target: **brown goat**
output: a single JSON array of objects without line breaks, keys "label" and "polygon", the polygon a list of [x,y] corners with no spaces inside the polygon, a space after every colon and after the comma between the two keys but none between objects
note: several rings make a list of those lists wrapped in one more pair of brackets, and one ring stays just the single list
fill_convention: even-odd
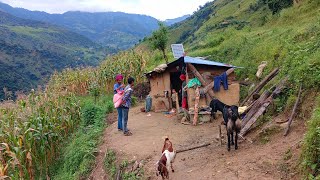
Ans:
[{"label": "brown goat", "polygon": [[169,179],[169,172],[168,170],[170,165],[173,173],[174,171],[172,164],[175,158],[176,153],[173,149],[172,143],[171,142],[168,137],[166,137],[164,143],[162,150],[162,155],[160,159],[157,163],[156,172],[157,170],[156,175],[161,175],[163,180],[164,179],[166,178]]}]

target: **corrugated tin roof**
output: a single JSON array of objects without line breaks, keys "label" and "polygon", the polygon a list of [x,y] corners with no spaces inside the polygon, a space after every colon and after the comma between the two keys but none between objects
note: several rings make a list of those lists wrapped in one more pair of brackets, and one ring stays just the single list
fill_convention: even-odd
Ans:
[{"label": "corrugated tin roof", "polygon": [[[213,66],[225,67],[232,68],[241,68],[243,67],[239,67],[228,64],[208,60],[204,60],[200,58],[187,56],[183,56],[185,57],[180,57],[180,58],[174,61],[169,63],[168,66],[169,67],[176,64],[177,63],[181,63],[183,59],[184,64],[185,63],[188,63],[197,64]],[[146,74],[146,75],[150,74],[156,71],[151,71],[147,73]]]},{"label": "corrugated tin roof", "polygon": [[208,65],[216,66],[227,67],[232,67],[236,68],[236,66],[232,66],[232,65],[219,62],[212,61],[206,60],[205,60],[198,58],[186,56],[184,58],[184,62],[187,63],[197,64]]}]

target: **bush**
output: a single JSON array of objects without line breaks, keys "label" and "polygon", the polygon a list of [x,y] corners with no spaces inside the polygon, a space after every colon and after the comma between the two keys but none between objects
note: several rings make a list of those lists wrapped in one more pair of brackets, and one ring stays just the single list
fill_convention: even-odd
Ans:
[{"label": "bush", "polygon": [[94,166],[95,158],[94,153],[99,143],[99,140],[102,135],[105,124],[105,117],[106,113],[112,112],[114,108],[110,96],[102,96],[95,104],[93,98],[94,97],[86,96],[84,97],[79,97],[80,102],[81,106],[81,123],[79,128],[75,133],[65,145],[62,149],[61,155],[62,153],[61,159],[54,165],[56,166],[51,167],[53,179],[85,179],[91,171]]},{"label": "bush", "polygon": [[273,12],[271,13],[275,14],[281,11],[282,9],[287,8],[293,5],[293,0],[259,0],[268,5],[268,8]]},{"label": "bush", "polygon": [[116,175],[116,153],[112,150],[108,150],[105,156],[104,161],[104,166],[107,172],[109,172],[109,174],[112,178],[113,177]]},{"label": "bush", "polygon": [[132,96],[131,100],[132,98],[132,104],[130,105],[134,106],[137,105],[138,99],[137,97],[133,96]]},{"label": "bush", "polygon": [[96,121],[97,123],[97,119],[101,117],[102,111],[103,110],[99,107],[93,104],[89,104],[85,106],[82,110],[82,121],[84,126],[86,126],[93,125]]},{"label": "bush", "polygon": [[318,104],[316,109],[315,110],[311,119],[308,123],[308,130],[306,134],[304,139],[303,144],[301,155],[301,169],[306,179],[319,179],[320,177],[320,97],[318,97],[317,104]]}]

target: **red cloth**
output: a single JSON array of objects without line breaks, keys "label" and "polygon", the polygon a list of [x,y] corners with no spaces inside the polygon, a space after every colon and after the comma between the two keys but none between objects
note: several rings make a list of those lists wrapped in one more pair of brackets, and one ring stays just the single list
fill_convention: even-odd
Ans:
[{"label": "red cloth", "polygon": [[180,80],[183,81],[187,80],[186,79],[186,75],[182,74],[180,76]]},{"label": "red cloth", "polygon": [[183,99],[182,97],[182,108],[187,109],[188,109],[187,98],[188,97],[184,97]]},{"label": "red cloth", "polygon": [[123,76],[121,74],[117,74],[119,75],[115,75],[117,76],[115,77],[116,81],[121,80],[123,80]]}]

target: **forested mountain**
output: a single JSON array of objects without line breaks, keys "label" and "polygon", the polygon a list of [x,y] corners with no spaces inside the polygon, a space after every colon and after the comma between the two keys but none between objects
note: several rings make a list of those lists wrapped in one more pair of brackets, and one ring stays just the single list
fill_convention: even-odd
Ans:
[{"label": "forested mountain", "polygon": [[42,22],[24,19],[16,17],[4,12],[0,11],[0,95],[0,99],[4,98],[3,88],[7,87],[9,91],[28,90],[32,87],[34,88],[38,84],[43,82],[56,70],[61,70],[68,67],[75,67],[91,65],[96,66],[105,57],[108,52],[103,48],[85,37],[65,29]]},{"label": "forested mountain", "polygon": [[122,49],[126,49],[131,47],[142,39],[146,36],[150,35],[152,31],[158,28],[158,20],[152,17],[144,15],[133,14],[129,14],[121,12],[108,12],[94,13],[74,11],[61,14],[50,14],[45,12],[35,11],[31,11],[21,8],[14,8],[6,4],[0,2],[0,10],[4,11],[18,17],[40,21],[62,26],[87,37],[93,41],[98,43],[104,46],[109,46],[115,48]]}]

